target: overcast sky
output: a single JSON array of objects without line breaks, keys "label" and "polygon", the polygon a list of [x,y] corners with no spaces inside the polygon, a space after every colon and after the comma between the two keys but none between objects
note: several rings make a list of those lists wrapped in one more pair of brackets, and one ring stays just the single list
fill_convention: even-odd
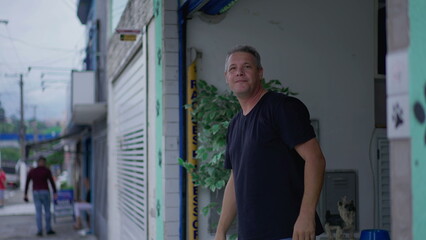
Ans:
[{"label": "overcast sky", "polygon": [[[24,85],[24,93],[25,115],[26,119],[34,117],[34,109],[36,109],[36,117],[40,120],[64,120],[68,96],[67,90],[70,82],[70,69],[81,70],[82,62],[84,58],[85,34],[85,26],[81,24],[76,15],[76,0],[0,0],[0,100],[7,116],[16,115],[19,119],[20,113],[19,74],[23,73]],[[9,22],[6,24],[1,22],[5,20]],[[41,88],[43,80],[45,88]],[[32,71],[27,71],[30,66]]]}]

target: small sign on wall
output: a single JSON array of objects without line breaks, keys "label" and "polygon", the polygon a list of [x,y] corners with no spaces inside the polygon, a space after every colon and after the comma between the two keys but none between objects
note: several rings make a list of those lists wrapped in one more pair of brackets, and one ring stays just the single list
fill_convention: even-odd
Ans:
[{"label": "small sign on wall", "polygon": [[116,33],[120,34],[120,40],[123,41],[136,41],[137,37],[141,32],[140,30],[130,29],[116,29]]},{"label": "small sign on wall", "polygon": [[410,112],[409,105],[409,94],[400,95],[388,96],[387,101],[387,126],[388,138],[410,138],[410,127],[409,110]]},{"label": "small sign on wall", "polygon": [[405,50],[401,50],[389,53],[386,58],[387,82],[387,96],[393,95],[400,94],[409,94],[409,89],[408,66],[408,53],[407,49],[403,49]]},{"label": "small sign on wall", "polygon": [[130,34],[120,34],[120,40],[123,41],[136,41],[136,35]]},{"label": "small sign on wall", "polygon": [[404,49],[388,53],[386,58],[387,80],[386,84],[387,86],[387,126],[388,138],[410,138],[410,117],[409,98],[408,53],[407,49]]}]

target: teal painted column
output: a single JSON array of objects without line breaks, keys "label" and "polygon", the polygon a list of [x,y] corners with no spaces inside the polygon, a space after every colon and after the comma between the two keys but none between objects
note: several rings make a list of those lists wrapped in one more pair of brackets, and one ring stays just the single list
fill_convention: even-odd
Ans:
[{"label": "teal painted column", "polygon": [[425,239],[426,233],[426,151],[426,122],[425,118],[426,106],[426,0],[409,0],[409,7],[410,33],[409,60],[410,97],[411,112],[410,110],[411,158],[412,178],[413,200],[413,239],[418,240]]},{"label": "teal painted column", "polygon": [[163,160],[164,156],[163,149],[163,78],[163,30],[163,0],[154,0],[155,31],[156,43],[156,113],[156,164],[156,207],[157,211],[156,232],[156,240],[164,240],[164,210],[163,179]]}]

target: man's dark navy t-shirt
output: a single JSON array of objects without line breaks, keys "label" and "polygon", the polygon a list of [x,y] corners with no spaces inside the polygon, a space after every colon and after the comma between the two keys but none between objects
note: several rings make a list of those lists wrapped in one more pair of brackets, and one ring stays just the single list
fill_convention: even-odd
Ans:
[{"label": "man's dark navy t-shirt", "polygon": [[[245,116],[240,112],[233,118],[228,129],[225,167],[233,170],[238,212],[238,239],[243,240],[262,240],[288,238],[292,237],[294,224],[298,216],[304,190],[304,161],[295,150],[294,147],[316,137],[310,122],[309,112],[303,103],[297,99],[280,93],[272,92],[267,92],[250,112]],[[316,234],[321,234],[323,230],[319,218],[316,214]]]}]

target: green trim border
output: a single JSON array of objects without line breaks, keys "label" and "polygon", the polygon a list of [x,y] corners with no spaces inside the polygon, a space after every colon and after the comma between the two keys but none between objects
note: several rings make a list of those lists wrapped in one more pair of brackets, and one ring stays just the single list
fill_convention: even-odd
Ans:
[{"label": "green trim border", "polygon": [[156,124],[156,164],[156,207],[157,211],[156,222],[156,240],[164,240],[164,211],[163,178],[164,153],[163,152],[163,107],[163,32],[163,0],[153,0],[155,23],[156,55],[155,69],[156,75]]},{"label": "green trim border", "polygon": [[[420,240],[424,239],[426,235],[426,228],[424,227],[426,222],[426,189],[424,186],[426,182],[426,121],[424,118],[426,110],[426,70],[425,66],[426,60],[426,14],[426,1],[422,0],[409,0],[410,37],[409,56],[408,58],[409,64],[410,100],[410,124],[411,146],[411,167],[412,171],[411,178],[413,202],[412,201],[413,217],[413,240]],[[423,111],[423,121],[421,116]]]}]

